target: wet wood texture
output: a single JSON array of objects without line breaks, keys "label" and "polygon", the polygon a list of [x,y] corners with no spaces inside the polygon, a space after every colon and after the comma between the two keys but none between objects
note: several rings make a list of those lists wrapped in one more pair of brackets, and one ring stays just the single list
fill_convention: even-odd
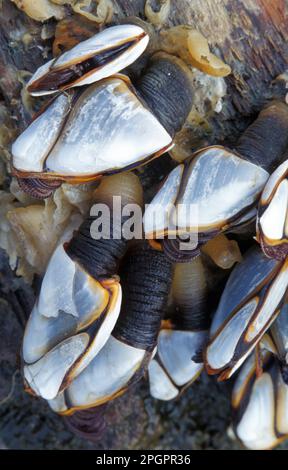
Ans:
[{"label": "wet wood texture", "polygon": [[249,114],[253,106],[257,107],[257,103],[273,78],[284,71],[288,63],[288,0],[196,0],[192,1],[186,0],[180,1],[172,1],[174,11],[171,12],[177,23],[187,23],[200,30],[214,48],[231,67],[233,72],[227,80],[230,88],[231,98],[236,111],[243,114]]}]

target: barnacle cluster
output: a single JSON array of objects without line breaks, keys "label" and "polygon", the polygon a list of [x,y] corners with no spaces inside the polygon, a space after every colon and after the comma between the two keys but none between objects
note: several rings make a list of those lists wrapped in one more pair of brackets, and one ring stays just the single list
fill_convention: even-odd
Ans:
[{"label": "barnacle cluster", "polygon": [[[24,381],[27,391],[46,400],[54,411],[65,416],[74,415],[73,429],[77,429],[77,414],[92,409],[115,399],[144,376],[148,377],[151,396],[163,400],[175,399],[204,371],[225,381],[238,372],[232,397],[234,435],[248,448],[271,448],[288,435],[288,421],[282,411],[288,407],[287,318],[286,294],[288,286],[287,235],[287,190],[288,108],[285,99],[269,102],[235,144],[229,148],[219,145],[204,146],[201,137],[209,135],[209,117],[220,112],[226,91],[225,78],[232,69],[210,51],[207,41],[200,33],[187,26],[163,28],[169,17],[170,1],[159,1],[158,12],[153,9],[154,2],[147,1],[145,11],[153,27],[135,19],[86,35],[79,43],[67,33],[68,19],[59,28],[54,47],[55,57],[44,64],[28,80],[26,92],[35,97],[51,95],[52,99],[36,115],[28,127],[14,140],[14,129],[3,109],[0,132],[0,150],[12,141],[11,178],[0,195],[0,246],[9,253],[11,266],[30,281],[35,273],[42,276],[41,288],[26,327],[22,351]],[[30,16],[40,21],[51,17],[64,18],[68,7],[96,23],[111,22],[113,7],[111,1],[46,1],[41,2],[14,2]],[[148,188],[142,179],[148,163],[168,152],[175,160],[163,183]],[[137,218],[130,219],[131,212],[141,216],[136,232]]]},{"label": "barnacle cluster", "polygon": [[74,12],[84,16],[86,18],[97,23],[109,22],[112,18],[114,10],[111,0],[33,0],[12,0],[18,8],[24,11],[29,16],[35,20],[43,22],[53,17],[59,20],[64,18],[67,13],[66,6],[70,7]]}]

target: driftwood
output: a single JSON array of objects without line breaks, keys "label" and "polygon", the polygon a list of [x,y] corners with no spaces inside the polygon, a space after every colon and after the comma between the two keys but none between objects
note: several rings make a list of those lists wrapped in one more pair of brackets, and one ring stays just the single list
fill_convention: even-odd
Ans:
[{"label": "driftwood", "polygon": [[264,99],[267,95],[270,82],[287,69],[288,59],[288,4],[287,0],[199,0],[192,1],[186,0],[172,2],[174,10],[171,14],[174,23],[187,23],[199,29],[213,47],[232,68],[232,74],[227,78],[228,90],[225,113],[227,119],[238,121],[256,112],[260,109]]},{"label": "driftwood", "polygon": [[[215,135],[219,141],[234,140],[271,95],[271,84],[276,77],[284,72],[288,64],[288,0],[171,0],[170,12],[165,22],[165,27],[182,24],[188,24],[196,28],[208,39],[213,51],[232,67],[232,73],[226,80],[228,90],[222,111],[213,122],[215,129]],[[46,26],[48,33],[43,34],[43,25],[29,18],[8,0],[0,0],[0,104],[4,103],[10,113],[15,126],[18,130],[25,126],[31,116],[23,106],[21,95],[22,88],[21,77],[25,76],[25,72],[32,72],[52,55],[52,40],[56,22],[52,19],[48,21]],[[5,256],[1,253],[0,262],[0,341],[1,345],[0,378],[3,385],[0,389],[0,401],[8,394],[11,388],[11,378],[16,369],[23,325],[33,297],[31,290],[20,280],[15,278],[9,270]],[[151,447],[165,429],[174,434],[167,420],[174,418],[170,416],[161,421],[151,401],[145,409],[144,402],[140,397],[132,414],[127,440],[131,438],[138,415],[149,423],[152,414],[158,424],[153,431],[148,427],[145,431],[146,445]],[[127,16],[138,16],[145,20],[145,0],[113,0],[114,15],[111,21],[116,22]],[[188,448],[188,444],[184,437],[186,429],[182,427],[178,436],[181,416],[191,405],[188,398],[181,406],[181,413],[174,421],[176,440]],[[203,435],[211,430],[202,411],[201,419],[193,410],[194,430],[199,418],[203,428]],[[128,442],[119,441],[111,436],[111,431],[106,441],[107,447],[130,446]],[[215,421],[215,426],[221,426],[224,433],[225,421],[221,415]],[[215,439],[208,442],[203,437],[200,446],[217,446]],[[156,11],[161,0],[156,0],[150,4]],[[217,390],[214,385],[213,407],[217,399]],[[42,416],[48,412],[43,406],[39,412]],[[219,407],[227,410],[227,402],[223,408],[221,400]],[[142,449],[145,445],[142,440],[139,444]],[[166,413],[169,408],[161,407]],[[139,437],[143,431],[141,426]],[[50,38],[49,27],[52,32]]]}]

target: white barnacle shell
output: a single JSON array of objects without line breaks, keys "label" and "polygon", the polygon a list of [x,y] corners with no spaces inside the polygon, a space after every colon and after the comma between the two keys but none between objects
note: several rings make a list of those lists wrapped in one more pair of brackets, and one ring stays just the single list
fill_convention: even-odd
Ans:
[{"label": "white barnacle shell", "polygon": [[36,393],[46,399],[54,399],[59,392],[64,381],[68,383],[82,371],[97,354],[107,340],[117,320],[120,310],[122,294],[120,285],[117,281],[109,283],[109,290],[82,270],[66,253],[61,244],[53,254],[43,280],[39,297],[33,309],[26,327],[23,344],[24,376],[29,386]]},{"label": "white barnacle shell", "polygon": [[271,356],[266,350],[261,353],[264,369],[262,374],[257,377],[256,372],[255,358],[252,354],[244,364],[235,382],[232,395],[232,406],[234,410],[234,415],[233,430],[236,436],[248,449],[257,450],[271,449],[277,445],[285,438],[287,438],[288,428],[288,417],[287,413],[288,399],[288,386],[284,383],[279,366],[276,359]]},{"label": "white barnacle shell", "polygon": [[57,19],[63,19],[65,15],[65,11],[64,6],[63,7],[59,1],[59,4],[53,3],[48,0],[12,0],[15,5],[20,9],[25,12],[28,16],[34,19],[34,20],[43,22],[53,17]]},{"label": "white barnacle shell", "polygon": [[92,407],[100,405],[122,394],[127,388],[134,375],[141,369],[144,359],[147,354],[145,350],[136,348],[116,339],[112,334],[105,345],[97,355],[83,371],[80,375],[74,379],[70,386],[64,391],[64,397],[59,396],[50,403],[53,410],[59,413],[64,413],[69,407],[69,412],[79,409]]},{"label": "white barnacle shell", "polygon": [[57,58],[50,61],[39,68],[32,77],[27,86],[28,91],[34,96],[44,95],[62,91],[68,88],[90,84],[115,74],[124,69],[134,62],[145,50],[149,41],[149,36],[140,26],[128,24],[110,27],[77,45]]},{"label": "white barnacle shell", "polygon": [[212,146],[197,153],[188,166],[180,165],[172,171],[159,191],[146,210],[144,218],[144,226],[146,237],[157,237],[171,234],[176,231],[178,235],[189,232],[207,233],[213,230],[224,230],[235,223],[244,211],[248,211],[255,203],[268,178],[268,173],[261,168],[239,157],[231,151],[219,146]]},{"label": "white barnacle shell", "polygon": [[41,172],[46,158],[58,139],[60,130],[70,110],[70,101],[68,95],[62,94],[53,101],[29,126],[16,140],[12,145],[13,163],[14,167],[18,170],[28,172]]},{"label": "white barnacle shell", "polygon": [[207,332],[203,331],[191,331],[162,329],[159,333],[157,347],[157,356],[150,362],[148,370],[149,377],[150,393],[154,398],[162,400],[170,400],[176,397],[182,388],[192,383],[199,375],[203,369],[203,363],[194,361],[195,355],[202,349],[207,337]]},{"label": "white barnacle shell", "polygon": [[288,284],[288,263],[266,258],[261,250],[255,247],[247,253],[242,262],[237,265],[232,272],[223,293],[217,310],[212,322],[210,333],[210,339],[206,351],[205,361],[208,372],[212,374],[218,373],[222,379],[228,378],[236,371],[263,336],[279,312],[279,308],[284,298]]},{"label": "white barnacle shell", "polygon": [[81,94],[74,98],[70,95],[60,95],[18,138],[12,146],[13,162],[14,169],[18,176],[24,177],[33,176],[42,178],[77,179],[83,181],[91,179],[103,174],[117,172],[136,166],[162,153],[171,147],[172,141],[171,137],[160,123],[139,99],[134,91],[128,78],[123,76],[108,78],[85,89]]}]

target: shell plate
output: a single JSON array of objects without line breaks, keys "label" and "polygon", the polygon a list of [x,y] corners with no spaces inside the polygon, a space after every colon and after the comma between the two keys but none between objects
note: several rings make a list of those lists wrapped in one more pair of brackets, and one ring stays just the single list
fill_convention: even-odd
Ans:
[{"label": "shell plate", "polygon": [[14,172],[20,177],[35,177],[43,179],[56,179],[79,182],[92,180],[106,173],[114,173],[135,167],[161,154],[171,147],[172,139],[159,122],[138,98],[128,78],[123,76],[114,76],[106,79],[91,86],[75,95],[73,91],[57,97],[51,104],[18,138],[12,146]]},{"label": "shell plate", "polygon": [[203,369],[203,363],[199,357],[207,339],[207,332],[203,331],[192,331],[170,330],[162,329],[159,335],[157,353],[155,357],[151,362],[148,369],[150,390],[150,393],[154,398],[166,401],[175,398],[199,376]]},{"label": "shell plate", "polygon": [[57,58],[52,60],[45,64],[36,71],[27,85],[28,92],[35,96],[44,95],[66,90],[71,87],[86,85],[110,76],[120,71],[128,66],[132,63],[143,53],[147,46],[150,38],[140,26],[129,25],[120,25],[111,27],[80,43]]},{"label": "shell plate", "polygon": [[170,174],[146,211],[144,217],[144,230],[147,238],[177,237],[189,233],[194,233],[198,238],[198,243],[205,242],[219,232],[224,231],[239,223],[245,214],[249,212],[255,204],[268,177],[268,173],[255,165],[244,160],[231,151],[219,146],[214,146],[200,151],[185,165],[179,165]]},{"label": "shell plate", "polygon": [[234,268],[230,276],[223,293],[217,310],[212,322],[209,342],[205,354],[205,362],[208,373],[213,374],[220,374],[219,380],[229,378],[240,366],[262,337],[278,314],[284,299],[288,283],[288,263],[266,258],[259,248],[255,247],[248,252],[241,263]]}]

